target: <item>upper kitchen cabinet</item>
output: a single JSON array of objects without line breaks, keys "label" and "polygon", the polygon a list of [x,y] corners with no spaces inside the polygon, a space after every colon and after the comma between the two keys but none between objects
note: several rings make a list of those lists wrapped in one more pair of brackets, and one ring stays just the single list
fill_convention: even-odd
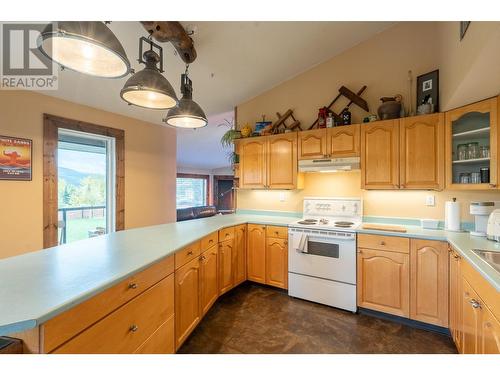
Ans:
[{"label": "upper kitchen cabinet", "polygon": [[240,188],[292,189],[300,188],[300,180],[298,175],[297,156],[297,133],[288,133],[244,139],[238,141],[238,149],[240,156],[239,174],[240,178]]},{"label": "upper kitchen cabinet", "polygon": [[400,119],[400,188],[405,189],[425,189],[442,190],[444,185],[444,114],[440,113],[404,118]]},{"label": "upper kitchen cabinet", "polygon": [[493,189],[497,188],[498,171],[497,158],[498,137],[497,124],[498,100],[496,97],[446,112],[446,140],[445,144],[446,164],[446,188],[458,190],[474,190]]},{"label": "upper kitchen cabinet", "polygon": [[305,131],[298,132],[298,160],[308,160],[319,159],[328,157],[327,146],[327,134],[326,129],[317,129]]},{"label": "upper kitchen cabinet", "polygon": [[240,181],[240,188],[265,188],[267,175],[266,170],[267,143],[265,138],[254,137],[254,138],[243,139],[238,142],[238,147],[240,159],[239,171]]},{"label": "upper kitchen cabinet", "polygon": [[327,153],[329,158],[354,157],[359,156],[360,152],[360,124],[353,124],[355,125],[339,126],[326,129],[327,135]]},{"label": "upper kitchen cabinet", "polygon": [[385,120],[361,125],[361,187],[365,189],[399,189],[399,120]]}]

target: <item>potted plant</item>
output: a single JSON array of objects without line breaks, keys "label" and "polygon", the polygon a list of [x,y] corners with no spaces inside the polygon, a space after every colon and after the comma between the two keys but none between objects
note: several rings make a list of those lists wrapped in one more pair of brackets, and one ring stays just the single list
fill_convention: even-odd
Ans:
[{"label": "potted plant", "polygon": [[[229,120],[225,119],[224,123],[217,125],[220,127],[225,127],[229,129],[222,136],[220,141],[223,148],[232,148],[234,145],[234,140],[241,138],[241,131],[236,129],[236,125],[233,120]],[[239,163],[239,156],[233,149],[228,152],[227,157],[231,164],[232,165]]]}]

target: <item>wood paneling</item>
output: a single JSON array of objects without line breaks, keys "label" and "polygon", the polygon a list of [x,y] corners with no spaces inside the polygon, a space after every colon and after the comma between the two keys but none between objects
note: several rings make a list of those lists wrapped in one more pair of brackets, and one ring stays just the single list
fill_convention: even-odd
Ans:
[{"label": "wood paneling", "polygon": [[291,132],[267,137],[267,187],[273,189],[295,189],[297,185],[298,159],[297,161],[297,132]]},{"label": "wood paneling", "polygon": [[442,190],[444,183],[444,113],[433,114],[404,118],[400,120],[400,180],[401,188],[406,189],[427,189]]},{"label": "wood paneling", "polygon": [[233,286],[233,271],[232,266],[233,262],[234,242],[234,238],[220,243],[219,244],[219,294],[222,294],[230,290]]},{"label": "wood paneling", "polygon": [[411,239],[410,262],[410,318],[413,319],[447,328],[448,326],[448,247],[446,242],[425,240]]},{"label": "wood paneling", "polygon": [[185,340],[198,324],[201,318],[200,307],[200,284],[201,279],[200,270],[200,263],[197,257],[179,269],[175,270],[175,324],[176,350],[180,347]]},{"label": "wood paneling", "polygon": [[247,263],[246,259],[247,255],[246,249],[247,245],[247,225],[243,224],[235,227],[235,244],[233,254],[233,278],[234,286],[239,285],[247,279],[246,271],[247,273]]},{"label": "wood paneling", "polygon": [[277,226],[272,226],[268,225],[266,228],[266,236],[269,238],[276,238],[287,239],[288,237],[288,229],[287,227]]},{"label": "wood paneling", "polygon": [[43,238],[44,248],[58,245],[58,176],[57,165],[58,129],[68,129],[88,133],[103,135],[115,138],[115,178],[116,182],[115,191],[115,230],[123,230],[125,227],[125,204],[124,200],[125,168],[124,160],[125,152],[125,146],[124,142],[125,132],[122,130],[75,120],[69,119],[47,114],[44,114],[43,174]]},{"label": "wood paneling", "polygon": [[96,354],[100,353],[107,354],[131,353],[138,349],[174,312],[174,276],[170,275],[149,289],[77,336],[56,349],[53,353],[60,354]]},{"label": "wood paneling", "polygon": [[449,322],[450,332],[452,337],[459,352],[461,352],[462,344],[462,330],[461,326],[462,318],[461,319],[462,311],[462,286],[461,263],[461,258],[450,246],[449,253]]},{"label": "wood paneling", "polygon": [[481,308],[473,306],[473,302],[479,302],[480,298],[464,277],[462,279],[462,291],[463,293],[461,301],[462,309],[462,320],[461,324],[463,337],[462,346],[462,354],[474,354],[479,353],[479,328],[481,325]]},{"label": "wood paneling", "polygon": [[226,228],[219,230],[219,242],[221,242],[232,239],[235,237],[235,231],[234,227],[229,227],[227,228]]},{"label": "wood paneling", "polygon": [[388,120],[365,124],[361,128],[361,187],[364,189],[399,189],[399,120]]},{"label": "wood paneling", "polygon": [[205,237],[201,239],[201,250],[202,252],[205,251],[218,243],[218,232],[216,231]]},{"label": "wood paneling", "polygon": [[187,263],[196,258],[200,255],[201,251],[201,244],[199,240],[187,246],[180,250],[175,253],[175,270],[183,266]]},{"label": "wood paneling", "polygon": [[174,314],[169,319],[160,326],[133,354],[175,354],[175,327]]},{"label": "wood paneling", "polygon": [[252,224],[248,224],[247,243],[247,278],[252,281],[262,283],[266,283],[266,227],[261,225]]},{"label": "wood paneling", "polygon": [[209,249],[203,252],[200,257],[200,292],[201,316],[205,315],[218,298],[219,294],[218,255],[218,245],[216,244]]},{"label": "wood paneling", "polygon": [[485,307],[482,312],[481,323],[479,335],[480,339],[479,348],[479,354],[500,354],[500,323],[489,309]]},{"label": "wood paneling", "polygon": [[339,126],[327,129],[327,151],[328,157],[334,158],[347,157],[354,157],[360,155],[360,124],[352,124],[354,125]]},{"label": "wood paneling", "polygon": [[316,129],[312,130],[298,132],[298,160],[304,160],[319,159],[327,157],[328,154],[327,149],[327,134],[326,129]]},{"label": "wood paneling", "polygon": [[410,242],[409,238],[405,237],[388,236],[367,234],[358,234],[357,239],[358,247],[364,248],[375,249],[386,251],[391,251],[405,253],[409,253]]},{"label": "wood paneling", "polygon": [[266,245],[266,284],[283,289],[287,289],[288,285],[288,247],[286,239],[278,238],[267,238]]},{"label": "wood paneling", "polygon": [[358,249],[357,266],[357,294],[358,306],[405,317],[409,317],[409,255],[401,253],[360,248]]},{"label": "wood paneling", "polygon": [[238,146],[240,158],[239,168],[240,180],[240,188],[265,188],[267,185],[267,144],[266,137],[260,138],[256,137],[238,141]]}]

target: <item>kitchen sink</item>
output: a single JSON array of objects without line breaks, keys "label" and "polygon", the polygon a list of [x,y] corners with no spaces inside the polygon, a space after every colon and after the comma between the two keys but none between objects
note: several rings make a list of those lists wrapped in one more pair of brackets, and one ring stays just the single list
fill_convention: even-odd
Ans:
[{"label": "kitchen sink", "polygon": [[490,251],[478,249],[473,249],[472,251],[480,257],[493,268],[498,272],[500,273],[500,252]]}]

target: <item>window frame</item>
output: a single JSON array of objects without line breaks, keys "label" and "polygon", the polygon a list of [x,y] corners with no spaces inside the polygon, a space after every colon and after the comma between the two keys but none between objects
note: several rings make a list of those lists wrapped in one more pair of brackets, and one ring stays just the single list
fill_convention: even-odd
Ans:
[{"label": "window frame", "polygon": [[[200,179],[204,179],[206,182],[207,189],[206,190],[206,205],[209,206],[211,205],[211,190],[210,175],[199,174],[185,173],[178,172],[176,178],[176,187],[177,185],[177,178],[183,178]],[[177,194],[177,190],[176,188],[176,192]]]}]

